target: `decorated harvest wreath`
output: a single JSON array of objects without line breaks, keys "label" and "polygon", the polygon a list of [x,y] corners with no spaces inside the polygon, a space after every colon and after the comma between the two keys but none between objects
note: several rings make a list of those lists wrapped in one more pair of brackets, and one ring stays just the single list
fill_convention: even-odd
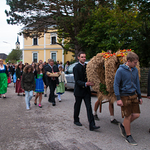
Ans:
[{"label": "decorated harvest wreath", "polygon": [[[95,85],[93,86],[92,87],[93,90],[97,92],[98,100],[102,101],[106,99],[111,99],[112,104],[116,99],[116,97],[114,93],[114,89],[113,87],[116,70],[118,69],[119,65],[124,63],[127,61],[126,58],[127,54],[133,50],[129,49],[127,50],[123,49],[125,50],[120,50],[115,53],[112,54],[108,52],[105,52],[99,53],[90,60],[87,65],[87,77],[89,81],[94,82]],[[140,78],[140,68],[139,61],[136,67],[138,70],[139,76]]]}]

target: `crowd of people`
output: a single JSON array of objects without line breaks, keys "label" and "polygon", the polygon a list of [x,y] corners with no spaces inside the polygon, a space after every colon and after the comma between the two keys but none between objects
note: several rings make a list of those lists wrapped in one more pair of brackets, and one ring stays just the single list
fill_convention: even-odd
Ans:
[{"label": "crowd of people", "polygon": [[[65,66],[65,67],[57,61],[56,66],[53,59],[48,59],[48,63],[44,62],[41,59],[38,64],[33,63],[30,65],[26,63],[23,65],[21,61],[18,65],[12,64],[11,66],[8,64],[3,66],[3,61],[4,60],[0,59],[0,96],[6,98],[7,87],[11,81],[11,76],[14,83],[15,91],[19,97],[21,93],[25,96],[26,109],[29,110],[30,108],[30,101],[35,94],[34,104],[37,105],[37,100],[39,97],[39,102],[38,104],[39,108],[42,108],[42,95],[47,96],[47,86],[50,90],[48,101],[54,106],[56,105],[55,96],[56,98],[55,92],[55,88],[58,95],[58,99],[61,103],[61,96],[65,91],[65,85],[67,81],[65,77],[64,71],[66,71],[70,64],[69,60]],[[122,123],[118,122],[114,117],[114,108],[113,104],[109,103],[109,107],[111,119],[111,123],[117,124],[119,125],[121,136],[125,137],[125,141],[132,145],[137,145],[137,142],[133,138],[131,134],[130,127],[131,122],[132,122],[140,116],[140,111],[139,104],[143,104],[142,103],[138,71],[136,67],[139,58],[135,53],[131,52],[126,56],[128,61],[124,64],[119,66],[118,70],[116,72],[114,83],[114,90],[117,100],[117,105],[121,107],[121,112],[124,119]],[[78,57],[79,62],[73,69],[74,78],[75,82],[74,93],[75,98],[74,111],[74,124],[78,126],[82,126],[79,116],[82,100],[84,100],[87,112],[87,116],[89,123],[89,130],[91,131],[99,129],[101,127],[95,125],[95,120],[99,120],[97,114],[97,110],[99,105],[99,101],[95,102],[94,115],[92,111],[90,86],[94,86],[94,82],[88,81],[86,71],[86,54],[83,52],[79,52]],[[55,77],[47,72],[54,73],[59,72],[61,73],[59,77]],[[150,86],[150,82],[148,82],[148,98],[150,98],[150,92],[149,88]],[[150,81],[150,71],[148,80]]]},{"label": "crowd of people", "polygon": [[[41,59],[37,64],[33,62],[30,64],[26,63],[24,64],[23,65],[21,60],[19,63],[20,64],[8,63],[4,66],[3,61],[4,60],[0,59],[0,97],[6,98],[7,88],[11,82],[12,81],[13,81],[15,90],[15,94],[16,92],[18,97],[22,95],[25,96],[26,108],[28,110],[30,110],[30,101],[34,95],[35,97],[34,104],[37,105],[37,100],[39,97],[39,105],[38,103],[39,108],[42,108],[42,103],[41,105],[43,93],[46,98],[47,96],[47,88],[48,86],[50,90],[50,94],[48,100],[54,107],[56,104],[55,99],[56,95],[54,93],[56,88],[56,92],[58,95],[59,102],[61,102],[61,96],[65,91],[65,85],[67,82],[64,72],[64,67],[66,70],[70,64],[69,60],[67,62],[65,66],[65,68],[62,63],[62,62],[57,61],[56,65],[54,65],[54,60],[52,59],[48,59],[48,63],[44,62]],[[46,74],[47,70],[48,71],[52,73],[59,72],[61,73],[59,77],[52,77]]]}]

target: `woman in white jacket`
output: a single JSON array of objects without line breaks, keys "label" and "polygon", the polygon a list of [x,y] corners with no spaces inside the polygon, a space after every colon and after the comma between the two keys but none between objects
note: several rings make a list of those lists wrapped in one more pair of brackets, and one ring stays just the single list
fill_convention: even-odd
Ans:
[{"label": "woman in white jacket", "polygon": [[60,70],[61,74],[58,79],[59,80],[59,84],[56,89],[56,93],[58,94],[58,99],[60,103],[61,101],[61,95],[64,94],[65,90],[65,84],[67,84],[67,79],[66,81],[65,73],[61,70],[63,69],[61,65],[59,67],[59,72]]}]

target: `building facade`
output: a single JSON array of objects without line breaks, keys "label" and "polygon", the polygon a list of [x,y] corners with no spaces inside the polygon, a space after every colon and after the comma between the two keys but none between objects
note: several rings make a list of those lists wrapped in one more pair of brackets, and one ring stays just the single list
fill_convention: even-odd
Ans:
[{"label": "building facade", "polygon": [[74,60],[73,53],[69,52],[67,53],[69,54],[64,54],[64,50],[63,49],[60,45],[54,43],[59,40],[58,39],[57,35],[57,31],[52,30],[48,33],[43,33],[44,35],[40,38],[35,37],[33,38],[24,38],[23,41],[23,50],[22,48],[23,54],[23,63],[27,63],[26,62],[30,64],[33,62],[38,63],[40,59],[47,62],[50,58],[54,60],[54,61],[58,61],[63,63],[63,64],[67,61],[69,61]]}]

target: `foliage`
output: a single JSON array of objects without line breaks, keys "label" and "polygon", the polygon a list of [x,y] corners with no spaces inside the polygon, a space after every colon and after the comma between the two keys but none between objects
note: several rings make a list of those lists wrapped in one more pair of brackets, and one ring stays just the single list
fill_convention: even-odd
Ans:
[{"label": "foliage", "polygon": [[139,55],[140,61],[141,66],[148,67],[150,66],[150,31],[150,21],[149,23],[150,17],[150,1],[138,0],[131,0],[133,1],[127,0],[123,1],[119,0],[117,0],[117,2],[119,6],[123,11],[132,9],[132,8],[136,9],[136,19],[141,22],[141,26],[139,27],[138,32],[134,32],[132,35],[132,40],[126,44],[124,48],[130,47],[130,48],[135,50],[135,52]]},{"label": "foliage", "polygon": [[141,25],[139,21],[137,21],[135,16],[136,12],[134,9],[125,11],[120,10],[120,8],[116,6],[112,9],[100,6],[99,8],[94,11],[93,12],[85,26],[83,30],[79,33],[77,37],[79,41],[82,45],[87,53],[89,58],[90,58],[94,55],[103,51],[106,51],[110,49],[114,52],[121,48],[127,43],[130,41],[130,38],[135,31],[138,32],[138,30]]},{"label": "foliage", "polygon": [[[37,36],[38,37],[43,36],[43,31],[48,33],[48,28],[53,26],[54,28],[58,29],[59,38],[61,39],[57,44],[61,45],[64,49],[65,51],[69,51],[75,53],[76,56],[78,52],[82,50],[81,46],[76,38],[78,34],[82,29],[91,12],[98,4],[107,5],[111,5],[113,4],[113,0],[77,0],[70,1],[66,0],[13,0],[6,0],[8,5],[10,6],[10,11],[5,10],[6,15],[10,18],[7,19],[8,24],[20,24],[25,25],[25,27],[23,33],[28,37],[33,37]],[[66,43],[62,43],[62,39],[66,39],[65,40]]]},{"label": "foliage", "polygon": [[13,49],[9,54],[7,57],[6,62],[11,62],[15,63],[22,58],[22,51],[20,50]]},{"label": "foliage", "polygon": [[106,85],[101,83],[100,82],[100,87],[99,91],[104,95],[108,95],[109,93],[106,88]]}]

